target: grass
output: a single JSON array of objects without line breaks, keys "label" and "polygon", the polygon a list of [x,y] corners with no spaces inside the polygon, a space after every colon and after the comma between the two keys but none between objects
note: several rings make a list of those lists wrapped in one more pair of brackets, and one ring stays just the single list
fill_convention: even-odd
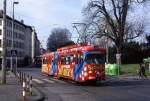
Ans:
[{"label": "grass", "polygon": [[[139,64],[123,64],[125,65],[121,65],[120,72],[121,75],[137,75],[137,73],[139,68]],[[148,70],[146,70],[146,73],[149,77],[150,75],[150,71]]]},{"label": "grass", "polygon": [[123,74],[121,75],[125,74],[132,75],[136,75],[137,73],[137,69],[138,71],[139,65],[137,64],[124,64],[126,65],[121,65],[120,70],[120,74]]}]

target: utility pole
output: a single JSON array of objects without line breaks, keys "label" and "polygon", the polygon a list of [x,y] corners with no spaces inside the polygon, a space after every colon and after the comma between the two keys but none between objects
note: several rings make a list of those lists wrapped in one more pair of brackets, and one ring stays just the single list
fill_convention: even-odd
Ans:
[{"label": "utility pole", "polygon": [[35,28],[33,26],[32,29],[33,30],[32,33],[32,63],[36,62],[35,61],[35,33],[36,35]]},{"label": "utility pole", "polygon": [[[19,2],[13,2],[13,10],[12,23],[12,38],[11,51],[13,51],[14,45],[14,8],[15,4],[19,4]],[[11,53],[11,67],[10,69],[12,72],[13,68],[13,57]]]},{"label": "utility pole", "polygon": [[6,38],[5,40],[6,30],[6,0],[4,0],[4,4],[3,13],[3,36],[2,49],[3,47],[2,56],[2,84],[6,84],[6,59],[5,55],[6,51],[5,53],[6,50],[6,46],[5,44]]}]

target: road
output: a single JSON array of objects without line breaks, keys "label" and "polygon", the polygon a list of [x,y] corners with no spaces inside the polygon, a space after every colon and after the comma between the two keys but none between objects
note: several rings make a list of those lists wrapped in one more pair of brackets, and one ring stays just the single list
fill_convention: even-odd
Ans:
[{"label": "road", "polygon": [[114,78],[108,79],[104,82],[99,85],[100,86],[94,85],[84,85],[76,84],[75,82],[63,80],[59,80],[43,75],[40,71],[40,69],[35,68],[32,68],[28,69],[22,69],[25,73],[33,76],[33,80],[36,86],[45,94],[46,98],[44,101],[149,101],[150,99],[150,79],[143,80],[131,79],[122,79]]}]

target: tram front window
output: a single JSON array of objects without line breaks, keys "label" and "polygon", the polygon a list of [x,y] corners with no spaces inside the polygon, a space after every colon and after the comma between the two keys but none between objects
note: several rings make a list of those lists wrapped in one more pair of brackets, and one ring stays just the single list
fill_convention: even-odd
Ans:
[{"label": "tram front window", "polygon": [[105,63],[104,54],[88,54],[87,56],[86,54],[85,61],[86,63],[91,64],[104,64]]}]

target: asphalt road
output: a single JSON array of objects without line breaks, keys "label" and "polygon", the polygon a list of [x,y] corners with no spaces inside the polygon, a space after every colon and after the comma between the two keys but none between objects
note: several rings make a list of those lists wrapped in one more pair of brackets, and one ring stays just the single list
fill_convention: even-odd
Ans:
[{"label": "asphalt road", "polygon": [[46,98],[44,101],[150,101],[150,79],[143,80],[128,78],[130,79],[126,79],[110,78],[103,82],[99,85],[85,84],[76,84],[75,82],[63,80],[58,80],[54,78],[43,75],[40,71],[40,69],[35,68],[32,68],[28,69],[22,69],[22,71],[27,72],[25,73],[33,76],[33,80],[36,86],[45,94]]}]

